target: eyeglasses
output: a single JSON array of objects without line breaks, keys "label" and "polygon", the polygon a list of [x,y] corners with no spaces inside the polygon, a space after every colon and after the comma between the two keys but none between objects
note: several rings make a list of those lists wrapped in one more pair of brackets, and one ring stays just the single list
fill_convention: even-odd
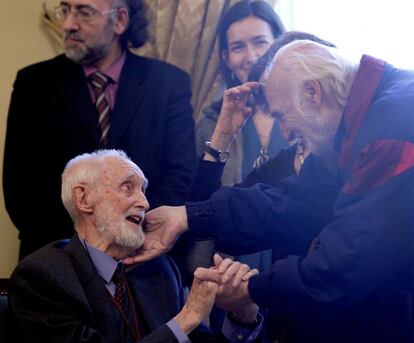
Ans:
[{"label": "eyeglasses", "polygon": [[78,9],[71,10],[70,6],[64,5],[59,5],[54,8],[54,12],[57,19],[62,22],[66,20],[71,13],[77,20],[86,23],[88,23],[100,16],[109,14],[117,11],[120,9],[116,8],[101,12],[94,9],[90,7],[82,7]]}]

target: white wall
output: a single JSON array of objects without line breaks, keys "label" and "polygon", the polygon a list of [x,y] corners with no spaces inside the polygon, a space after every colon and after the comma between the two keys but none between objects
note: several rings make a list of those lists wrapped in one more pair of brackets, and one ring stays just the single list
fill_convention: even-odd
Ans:
[{"label": "white wall", "polygon": [[[41,28],[41,22],[42,0],[0,0],[0,44],[1,48],[0,77],[0,174],[2,176],[2,165],[6,122],[8,109],[12,87],[17,70],[29,64],[52,57],[56,54],[48,40],[47,35]],[[5,209],[3,195],[0,198],[0,277],[8,277],[15,266],[17,262],[18,250],[19,243],[17,237],[17,232],[10,220]],[[31,201],[36,201],[37,194],[27,194],[27,203],[29,206]],[[38,215],[47,218],[47,211]],[[2,184],[0,181],[0,193],[3,194]],[[24,158],[24,156],[16,156],[16,158]],[[27,182],[30,182],[30,176],[28,176]],[[28,166],[37,168],[40,166]]]},{"label": "white wall", "polygon": [[414,28],[414,23],[412,16],[414,9],[414,2],[405,0],[349,0],[345,1],[339,0],[278,0],[275,8],[288,30],[295,30],[308,31],[332,42],[345,51],[351,56],[359,59],[362,54],[368,54],[382,59],[398,67],[410,69],[414,69],[414,53],[411,44]]}]

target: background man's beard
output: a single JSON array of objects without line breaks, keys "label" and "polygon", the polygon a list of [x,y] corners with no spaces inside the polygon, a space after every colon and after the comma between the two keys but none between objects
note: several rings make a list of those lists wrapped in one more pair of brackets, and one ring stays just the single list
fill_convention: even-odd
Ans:
[{"label": "background man's beard", "polygon": [[107,45],[101,44],[102,45],[97,45],[93,47],[87,47],[85,46],[76,48],[74,47],[65,47],[65,53],[66,57],[76,63],[83,64],[89,64],[94,62],[102,58],[105,54],[108,49]]}]

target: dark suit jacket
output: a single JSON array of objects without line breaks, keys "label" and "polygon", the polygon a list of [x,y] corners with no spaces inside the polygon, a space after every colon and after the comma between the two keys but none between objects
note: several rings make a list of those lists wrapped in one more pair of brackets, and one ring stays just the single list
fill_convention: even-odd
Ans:
[{"label": "dark suit jacket", "polygon": [[[3,185],[7,211],[19,231],[24,255],[47,243],[63,238],[71,237],[74,233],[72,223],[61,203],[60,196],[61,173],[68,160],[79,154],[96,150],[99,146],[99,132],[96,111],[89,92],[82,67],[61,55],[56,58],[27,67],[19,71],[15,82],[9,112],[4,156]],[[162,62],[128,54],[122,71],[113,112],[110,119],[109,148],[123,149],[143,171],[149,180],[147,196],[152,209],[162,204],[178,205],[184,202],[196,165],[189,75],[177,68]],[[46,223],[43,219],[46,212],[49,219]]]},{"label": "dark suit jacket", "polygon": [[[125,334],[126,328],[104,285],[102,280],[78,238],[74,236],[67,246],[59,242],[53,243],[39,250],[22,260],[11,276],[9,287],[9,301],[13,316],[17,321],[19,331],[22,335],[22,342],[93,342],[128,343],[132,342]],[[128,282],[142,317],[140,322],[144,337],[139,342],[158,342],[163,343],[176,342],[175,336],[165,324],[178,313],[183,303],[182,289],[177,269],[169,257],[161,257],[141,265],[127,273]],[[193,342],[212,342],[216,341],[210,332],[203,327],[199,327],[189,336]]]}]

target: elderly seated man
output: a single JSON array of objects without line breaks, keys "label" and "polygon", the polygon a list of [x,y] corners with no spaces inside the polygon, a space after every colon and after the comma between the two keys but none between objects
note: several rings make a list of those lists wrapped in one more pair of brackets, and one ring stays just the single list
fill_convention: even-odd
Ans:
[{"label": "elderly seated man", "polygon": [[[242,337],[250,341],[254,340],[261,326],[247,325],[256,321],[257,307],[251,307],[236,315],[244,321],[237,324],[228,317],[223,337],[214,337],[201,323],[211,310],[219,284],[195,279],[187,301],[183,306],[183,293],[177,268],[167,256],[162,256],[125,271],[122,260],[126,257],[137,253],[144,241],[144,233],[141,226],[149,206],[145,194],[147,181],[143,173],[123,152],[115,150],[100,150],[94,153],[81,155],[69,161],[62,175],[62,200],[73,221],[77,234],[66,244],[60,241],[45,246],[21,261],[12,275],[9,289],[10,305],[22,335],[21,341],[31,342],[188,342],[243,341]],[[241,282],[255,273],[245,266],[227,261],[218,267],[227,278],[238,277]]]}]

